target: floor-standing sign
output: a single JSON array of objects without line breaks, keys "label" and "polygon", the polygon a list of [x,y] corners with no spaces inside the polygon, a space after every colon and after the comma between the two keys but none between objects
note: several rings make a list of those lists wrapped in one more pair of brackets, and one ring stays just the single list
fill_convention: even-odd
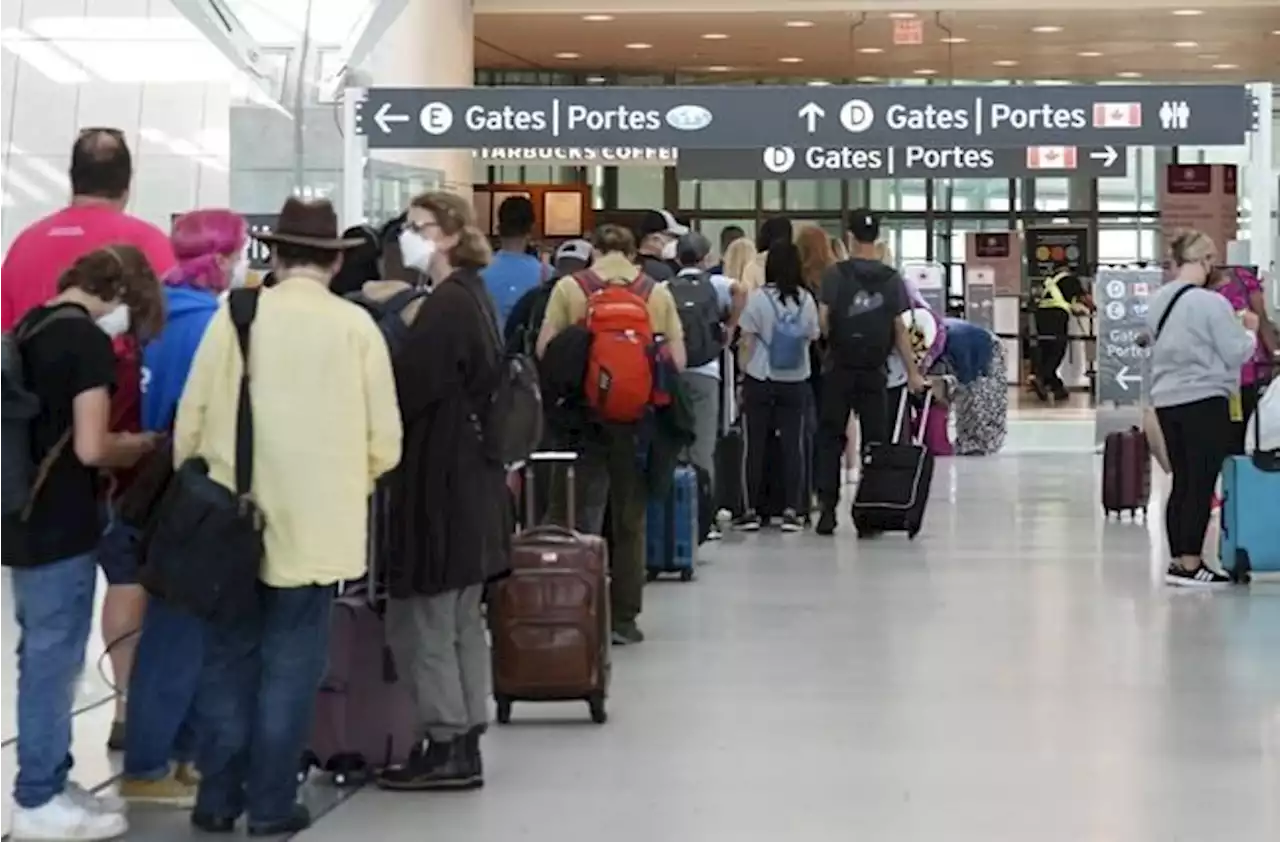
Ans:
[{"label": "floor-standing sign", "polygon": [[995,305],[995,274],[992,267],[985,265],[965,265],[965,304],[966,320],[989,331],[995,331],[994,309]]},{"label": "floor-standing sign", "polygon": [[1100,443],[1108,433],[1141,424],[1141,407],[1149,385],[1148,380],[1150,349],[1139,342],[1147,332],[1146,317],[1149,298],[1163,282],[1163,271],[1158,268],[1108,269],[1099,270],[1096,281],[1099,326],[1098,331],[1098,356],[1096,439]]},{"label": "floor-standing sign", "polygon": [[1006,357],[1007,380],[1012,386],[1022,382],[1022,346],[1019,337],[1021,326],[1021,312],[1023,297],[1022,241],[1020,233],[1007,231],[986,231],[966,233],[966,267],[980,267],[989,271],[992,279],[994,297],[991,312],[991,328],[1001,339]]},{"label": "floor-standing sign", "polygon": [[944,267],[937,263],[914,263],[903,266],[903,276],[919,293],[924,302],[937,314],[945,316],[947,309],[947,293]]}]

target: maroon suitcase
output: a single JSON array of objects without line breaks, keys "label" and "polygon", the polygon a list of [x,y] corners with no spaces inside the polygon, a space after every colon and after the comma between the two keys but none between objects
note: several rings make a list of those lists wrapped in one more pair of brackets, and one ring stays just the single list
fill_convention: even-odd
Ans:
[{"label": "maroon suitcase", "polygon": [[[574,505],[572,464],[577,454],[548,452],[531,454],[530,463],[568,461],[569,527],[541,526],[524,530],[512,539],[512,573],[494,585],[489,607],[494,693],[498,723],[509,723],[513,701],[587,701],[593,722],[605,723],[610,666],[610,625],[607,545],[602,537],[580,533],[572,529]],[[535,511],[533,485],[526,476],[524,485],[528,511]]]},{"label": "maroon suitcase", "polygon": [[364,582],[345,587],[333,606],[327,669],[317,698],[311,742],[301,770],[305,776],[313,767],[329,772],[338,786],[356,785],[386,766],[404,762],[419,739],[418,713],[404,676],[399,672],[385,635],[383,586],[378,574],[386,527],[385,487],[380,486],[370,504],[369,575]]},{"label": "maroon suitcase", "polygon": [[1137,426],[1128,430],[1107,434],[1104,443],[1102,485],[1102,504],[1106,515],[1116,514],[1118,518],[1127,511],[1132,519],[1140,511],[1145,516],[1150,492],[1151,478],[1151,458],[1147,436]]}]

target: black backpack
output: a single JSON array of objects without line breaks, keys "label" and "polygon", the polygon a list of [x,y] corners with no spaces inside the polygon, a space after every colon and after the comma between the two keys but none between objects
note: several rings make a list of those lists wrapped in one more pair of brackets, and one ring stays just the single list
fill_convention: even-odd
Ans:
[{"label": "black backpack", "polygon": [[403,317],[404,311],[414,302],[428,294],[428,290],[412,286],[397,292],[384,300],[379,300],[368,297],[362,292],[350,293],[344,297],[365,309],[374,319],[387,342],[390,352],[394,356],[403,344],[411,326]]},{"label": "black backpack", "polygon": [[723,319],[718,293],[708,273],[701,272],[677,276],[668,283],[683,329],[687,361],[686,368],[694,368],[708,363],[718,358],[723,350]]},{"label": "black backpack", "polygon": [[901,282],[895,269],[882,263],[866,260],[849,260],[834,267],[840,276],[834,303],[828,306],[828,346],[832,362],[838,369],[875,370],[883,367],[894,347],[895,327],[898,314],[887,299],[893,294],[892,284]]}]

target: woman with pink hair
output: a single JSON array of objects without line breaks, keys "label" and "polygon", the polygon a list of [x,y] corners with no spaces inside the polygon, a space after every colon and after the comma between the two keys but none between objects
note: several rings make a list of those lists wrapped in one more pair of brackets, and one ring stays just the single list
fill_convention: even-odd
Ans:
[{"label": "woman with pink hair", "polygon": [[[204,628],[199,619],[154,596],[146,604],[135,659],[128,686],[129,725],[125,737],[124,773],[120,786],[120,794],[129,801],[187,806],[193,805],[197,782],[191,765],[195,743],[193,708],[203,660]],[[185,213],[174,222],[171,239],[179,264],[163,278],[168,314],[163,332],[143,350],[142,425],[148,431],[169,432],[197,349],[219,305],[223,291],[245,283],[247,228],[244,218],[230,210],[210,209]],[[142,524],[119,524],[117,528],[137,532]]]}]

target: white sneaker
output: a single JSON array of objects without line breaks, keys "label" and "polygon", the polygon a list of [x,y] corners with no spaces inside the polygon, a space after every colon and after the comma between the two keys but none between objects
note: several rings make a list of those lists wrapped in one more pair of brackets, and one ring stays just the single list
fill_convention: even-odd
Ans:
[{"label": "white sneaker", "polygon": [[108,791],[97,793],[91,792],[76,782],[68,782],[63,792],[74,801],[87,809],[104,813],[125,813],[127,809],[127,802],[122,798]]},{"label": "white sneaker", "polygon": [[13,811],[10,838],[16,842],[83,842],[87,840],[108,840],[123,836],[128,830],[127,820],[120,813],[100,812],[89,808],[80,803],[70,794],[64,792],[38,808],[26,808],[16,807]]}]

